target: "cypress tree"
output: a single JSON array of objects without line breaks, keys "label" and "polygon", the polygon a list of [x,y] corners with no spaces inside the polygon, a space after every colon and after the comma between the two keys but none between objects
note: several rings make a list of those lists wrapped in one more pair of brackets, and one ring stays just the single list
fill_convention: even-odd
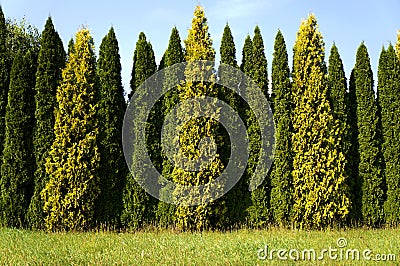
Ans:
[{"label": "cypress tree", "polygon": [[385,167],[384,171],[387,187],[387,199],[384,206],[386,222],[392,225],[397,225],[400,221],[400,167],[399,163],[400,159],[400,148],[399,144],[400,132],[400,119],[398,115],[395,115],[398,111],[400,107],[400,62],[397,57],[395,50],[391,44],[386,51],[382,50],[379,61],[378,74],[378,102],[381,115],[383,141],[382,146]]},{"label": "cypress tree", "polygon": [[292,204],[292,196],[293,192],[291,171],[292,173],[292,160],[293,162],[291,147],[292,121],[291,123],[292,107],[290,73],[288,62],[288,56],[285,41],[281,31],[278,31],[275,40],[272,67],[272,88],[271,101],[274,107],[274,117],[276,125],[276,144],[273,169],[271,175],[271,198],[270,202],[272,215],[274,222],[281,225],[286,225],[290,220]]},{"label": "cypress tree", "polygon": [[[162,64],[160,62],[160,68],[163,69],[184,61],[184,54],[179,33],[176,27],[174,27],[171,32],[168,47],[163,57]],[[175,205],[161,201],[159,201],[157,209],[157,220],[161,226],[173,225],[175,218]],[[179,96],[176,89],[171,89],[163,96],[163,118],[167,115],[178,102]],[[172,162],[165,156],[163,158],[162,171],[162,175],[168,180],[172,181],[172,176],[171,176],[174,166]],[[184,77],[179,77],[179,73],[170,73],[170,69],[165,69],[164,76],[164,87],[169,88],[171,84],[175,84],[179,82],[177,79]],[[168,187],[159,193],[171,193]]]},{"label": "cypress tree", "polygon": [[[345,155],[345,169],[348,179],[348,184],[350,189],[354,187],[354,180],[351,179],[352,174],[351,172],[355,170],[349,167],[348,158],[350,156],[349,151],[350,145],[349,132],[347,104],[347,83],[346,79],[342,60],[341,60],[337,46],[334,43],[331,49],[329,58],[328,75],[328,95],[331,106],[333,113],[334,118],[339,122],[339,126],[341,130],[341,135],[338,141],[340,147],[340,151]],[[350,195],[352,202],[356,201],[354,195]]]},{"label": "cypress tree", "polygon": [[35,96],[36,108],[35,112],[36,124],[33,137],[34,145],[34,153],[36,161],[35,182],[34,194],[28,210],[29,220],[30,226],[34,228],[41,228],[44,223],[43,203],[40,193],[49,179],[49,175],[46,173],[45,164],[47,158],[52,144],[54,140],[54,109],[56,105],[56,92],[61,80],[61,72],[65,65],[66,56],[61,39],[55,29],[51,18],[49,16],[41,36],[41,46],[38,59],[38,66],[36,76]]},{"label": "cypress tree", "polygon": [[384,197],[384,182],[382,172],[382,163],[380,154],[379,125],[378,111],[373,88],[374,84],[370,61],[367,49],[363,42],[359,47],[357,51],[355,69],[354,75],[355,79],[355,90],[357,106],[357,119],[359,154],[359,160],[358,175],[362,185],[362,212],[363,220],[367,225],[374,226],[382,222],[384,217],[383,209]]},{"label": "cypress tree", "polygon": [[241,71],[245,73],[246,75],[250,76],[252,67],[253,56],[252,55],[253,43],[251,38],[248,34],[246,37],[242,51],[242,61],[240,67]]},{"label": "cypress tree", "polygon": [[362,202],[361,183],[358,173],[359,157],[358,131],[357,118],[357,101],[356,97],[355,76],[355,70],[353,69],[350,76],[349,83],[349,90],[346,96],[346,103],[348,115],[348,133],[349,147],[347,159],[349,172],[349,181],[352,199],[352,210],[349,216],[353,221],[358,221],[362,218],[361,211]]},{"label": "cypress tree", "polygon": [[155,61],[154,52],[150,43],[146,39],[145,35],[142,31],[139,35],[139,39],[136,44],[136,48],[134,52],[133,65],[130,85],[131,89],[131,93],[128,96],[129,100],[135,92],[138,87],[149,77],[156,72],[157,66]]},{"label": "cypress tree", "polygon": [[98,124],[97,120],[98,100],[98,94],[96,72],[96,63],[93,40],[88,29],[82,29],[76,33],[76,38],[73,52],[69,54],[69,59],[62,73],[62,81],[56,92],[57,104],[55,111],[55,138],[52,144],[46,163],[46,171],[50,177],[41,194],[44,201],[45,225],[48,231],[63,230],[86,230],[93,226],[94,203],[99,193],[99,175],[98,171],[100,158],[98,148]]},{"label": "cypress tree", "polygon": [[1,6],[0,7],[0,163],[2,160],[2,155],[4,146],[5,130],[5,120],[7,101],[8,97],[8,93],[10,78],[11,62],[9,54],[7,50],[6,44],[7,30],[5,18]]},{"label": "cypress tree", "polygon": [[293,64],[293,84],[292,97],[294,106],[292,119],[294,133],[292,138],[293,162],[293,177],[294,193],[293,218],[296,227],[305,228],[321,228],[344,222],[349,212],[350,204],[347,177],[344,169],[345,165],[345,157],[340,149],[339,140],[342,133],[339,123],[334,117],[329,101],[327,93],[328,86],[326,76],[326,68],[324,60],[324,45],[321,33],[318,30],[317,22],[314,15],[311,15],[301,24],[293,50],[294,55]]},{"label": "cypress tree", "polygon": [[96,221],[102,224],[108,223],[112,225],[117,225],[122,209],[122,197],[123,181],[127,174],[127,169],[122,147],[122,128],[125,110],[126,106],[124,96],[124,91],[121,79],[121,67],[118,42],[112,26],[107,35],[103,39],[99,51],[99,59],[97,65],[97,73],[100,84],[100,97],[98,114],[99,124],[99,140],[100,166],[99,170],[100,184],[100,194],[96,202],[95,215]]},{"label": "cypress tree", "polygon": [[[263,41],[259,27],[256,25],[252,42],[251,62],[245,63],[245,67],[247,64],[249,73],[243,72],[246,74],[255,82],[262,91],[267,99],[269,98],[268,87],[267,61],[265,55]],[[265,226],[270,218],[270,207],[269,203],[270,191],[270,177],[267,177],[259,187],[251,192],[251,203],[248,209],[248,218],[251,225],[257,227]],[[249,137],[249,144],[250,148],[248,164],[245,174],[245,179],[250,180],[253,173],[258,162],[259,154],[261,146],[261,137],[259,125],[254,113],[250,108],[246,108],[246,124]]]},{"label": "cypress tree", "polygon": [[[219,78],[222,82],[230,87],[238,87],[240,80],[234,72],[230,69],[239,67],[236,60],[236,50],[233,36],[230,28],[227,22],[225,26],[221,42],[220,51],[220,57],[221,59],[218,73]],[[227,222],[229,226],[234,226],[244,221],[246,214],[246,209],[249,204],[249,196],[248,189],[246,185],[245,178],[242,177],[237,183],[222,199],[226,201],[227,211]],[[227,87],[219,86],[219,93],[218,98],[224,101],[242,117],[244,117],[241,100],[239,95]],[[219,134],[222,139],[223,146],[219,148],[223,164],[226,165],[229,163],[229,159],[231,152],[230,138],[225,129],[221,125]],[[238,125],[237,117],[230,117],[229,123],[233,126]]]},{"label": "cypress tree", "polygon": [[264,50],[264,45],[263,40],[260,29],[257,25],[254,30],[254,36],[252,42],[253,46],[252,51],[252,70],[250,75],[253,80],[260,88],[263,92],[266,97],[269,98],[268,89],[269,82],[268,80],[267,61]]},{"label": "cypress tree", "polygon": [[[186,83],[178,87],[179,96],[182,101],[194,97],[218,97],[217,87],[207,82],[192,80],[197,76],[196,70],[199,66],[190,62],[197,60],[204,60],[213,61],[215,58],[215,51],[212,47],[212,40],[208,31],[208,25],[203,8],[198,5],[194,12],[194,17],[192,20],[192,26],[189,30],[188,38],[184,41],[186,48],[186,59],[189,63],[185,69]],[[177,226],[182,229],[197,230],[202,230],[219,226],[222,221],[225,217],[226,210],[223,201],[216,201],[212,200],[207,204],[203,204],[195,206],[189,206],[179,205],[176,210]],[[218,135],[218,124],[215,120],[205,117],[200,117],[189,121],[179,130],[180,134],[174,137],[180,140],[179,141],[189,160],[194,159],[198,153],[197,146],[203,137],[213,137]],[[217,153],[212,161],[205,168],[198,171],[187,171],[179,167],[175,167],[172,174],[174,182],[183,185],[204,185],[211,181],[222,173],[223,167],[219,154]],[[209,196],[205,191],[204,195],[188,195],[188,198],[195,197],[201,197],[201,200],[207,200]],[[199,111],[194,105],[190,112],[192,117],[197,117]],[[213,67],[212,66],[209,65],[200,67],[208,69]],[[176,160],[182,160],[178,153]],[[177,191],[178,195],[180,187],[177,187]]]},{"label": "cypress tree", "polygon": [[[123,208],[121,218],[122,225],[132,228],[138,228],[147,222],[151,221],[153,213],[154,201],[137,182],[130,172],[128,173],[123,192]],[[137,88],[148,78],[155,73],[157,66],[155,60],[154,53],[151,44],[146,39],[145,35],[142,31],[139,35],[139,39],[136,44],[136,48],[134,53],[131,84],[132,91],[129,95],[129,99],[133,96]],[[159,147],[153,144],[158,135],[155,131],[156,125],[152,123],[159,114],[157,108],[153,108],[149,118],[149,122],[146,131],[147,148],[152,160],[155,154],[158,155]],[[139,162],[134,158],[141,158],[141,153],[145,152],[143,150],[135,149],[133,156],[133,167],[141,167]],[[155,162],[157,169],[160,169],[159,160]]]},{"label": "cypress tree", "polygon": [[29,50],[24,56],[22,52],[17,53],[12,67],[5,121],[6,126],[2,165],[1,166],[1,198],[0,205],[2,225],[13,227],[27,227],[27,222],[26,212],[32,196],[33,188],[33,175],[35,168],[32,139],[34,120],[34,93],[35,81],[36,59]]}]

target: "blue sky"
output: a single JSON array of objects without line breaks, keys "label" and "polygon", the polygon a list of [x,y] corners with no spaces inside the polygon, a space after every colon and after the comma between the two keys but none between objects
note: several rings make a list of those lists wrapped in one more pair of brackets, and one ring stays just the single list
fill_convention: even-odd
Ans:
[{"label": "blue sky", "polygon": [[167,47],[170,33],[173,26],[177,27],[183,41],[187,36],[187,31],[190,26],[195,6],[199,3],[204,7],[209,23],[211,36],[219,59],[219,47],[224,26],[228,21],[234,36],[239,63],[243,44],[247,33],[252,35],[255,25],[259,25],[263,36],[269,72],[271,67],[274,39],[278,29],[284,34],[291,64],[292,49],[300,23],[311,12],[316,15],[326,46],[326,59],[328,58],[331,45],[335,42],[343,59],[347,78],[355,62],[356,49],[363,40],[367,46],[370,54],[375,80],[379,55],[383,45],[387,46],[389,42],[395,44],[397,31],[400,27],[400,0],[362,0],[339,0],[333,1],[305,0],[230,0],[198,1],[194,0],[168,1],[155,0],[147,1],[124,1],[118,0],[110,1],[44,0],[40,1],[24,0],[0,0],[4,13],[8,17],[19,19],[26,17],[28,21],[42,31],[47,17],[51,15],[56,28],[63,40],[65,48],[69,40],[82,25],[87,26],[93,34],[97,52],[102,39],[112,25],[114,27],[119,41],[122,66],[122,75],[124,87],[129,91],[129,85],[133,54],[139,33],[143,31],[151,42],[158,62]]}]

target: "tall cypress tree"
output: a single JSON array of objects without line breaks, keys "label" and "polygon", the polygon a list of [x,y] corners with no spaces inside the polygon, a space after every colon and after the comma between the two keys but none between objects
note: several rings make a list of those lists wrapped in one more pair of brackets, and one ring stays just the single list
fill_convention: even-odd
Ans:
[{"label": "tall cypress tree", "polygon": [[1,6],[0,7],[0,163],[2,160],[2,155],[4,146],[5,130],[5,120],[7,101],[8,97],[8,93],[10,78],[11,62],[9,54],[7,50],[6,44],[7,30],[5,18]]},{"label": "tall cypress tree", "polygon": [[[193,81],[198,74],[196,70],[199,66],[190,62],[197,60],[204,60],[213,61],[215,58],[215,51],[212,47],[212,40],[208,31],[208,25],[203,8],[198,5],[194,12],[194,17],[192,20],[192,26],[189,30],[188,38],[184,41],[186,48],[186,61],[188,61],[188,65],[185,70],[186,81],[183,85],[178,87],[180,100],[184,100],[194,97],[203,97],[205,96],[214,97],[218,96],[217,86],[203,81]],[[203,204],[196,206],[187,206],[181,205],[177,206],[176,214],[178,227],[182,229],[201,230],[218,226],[225,217],[224,201],[215,201],[211,200],[208,204]],[[189,160],[194,159],[198,154],[197,146],[203,137],[213,137],[217,136],[219,131],[218,124],[215,120],[205,117],[200,117],[189,121],[182,127],[178,136],[174,137],[178,139],[181,146]],[[174,182],[183,185],[204,185],[211,181],[222,173],[223,167],[219,154],[217,153],[212,161],[205,168],[198,171],[188,171],[177,166],[174,169],[172,174]],[[196,118],[200,111],[194,105],[191,110],[186,111]],[[189,198],[194,197],[201,197],[202,201],[208,199],[209,195],[206,192],[202,195],[188,195]],[[202,66],[206,71],[213,66]],[[182,160],[182,157],[178,153],[176,160]],[[176,193],[180,193],[179,186]]]},{"label": "tall cypress tree", "polygon": [[65,65],[66,56],[61,39],[55,29],[51,18],[49,16],[41,36],[41,46],[38,59],[38,68],[36,74],[35,96],[36,108],[35,112],[36,124],[34,132],[34,152],[36,161],[35,182],[34,194],[28,210],[29,220],[30,226],[34,228],[41,228],[44,223],[43,203],[40,193],[49,179],[49,175],[46,173],[45,164],[47,158],[52,144],[54,140],[54,111],[56,104],[56,92],[62,77],[61,72]]},{"label": "tall cypress tree", "polygon": [[344,222],[349,212],[350,205],[349,192],[345,170],[345,158],[338,141],[342,133],[339,123],[334,117],[327,94],[326,68],[324,58],[324,45],[321,33],[318,30],[317,22],[314,15],[310,15],[307,19],[302,21],[293,50],[294,55],[293,62],[293,84],[292,97],[294,106],[292,119],[294,133],[292,139],[292,148],[294,153],[293,162],[294,203],[293,207],[294,221],[296,227],[305,228],[321,228]]},{"label": "tall cypress tree", "polygon": [[272,216],[275,223],[282,225],[288,224],[290,220],[292,204],[292,195],[293,191],[291,174],[293,165],[292,164],[293,159],[291,150],[292,124],[291,120],[292,110],[290,72],[288,62],[288,56],[284,37],[279,29],[275,39],[274,50],[272,65],[272,88],[271,101],[274,107],[274,117],[276,125],[276,144],[273,169],[271,175],[271,197],[270,201]]},{"label": "tall cypress tree", "polygon": [[61,230],[85,230],[93,226],[94,203],[99,193],[99,175],[98,171],[100,158],[98,148],[98,124],[97,120],[98,100],[98,93],[96,73],[96,63],[93,40],[88,29],[82,29],[76,33],[76,38],[73,52],[69,54],[69,59],[62,73],[62,81],[56,92],[57,104],[55,111],[55,124],[54,128],[55,136],[46,163],[46,172],[51,176],[41,193],[44,202],[45,224],[48,231]]},{"label": "tall cypress tree", "polygon": [[395,50],[391,44],[386,51],[382,50],[379,61],[378,74],[378,102],[381,115],[382,131],[383,138],[382,149],[384,160],[384,174],[387,186],[387,199],[384,206],[386,222],[392,225],[397,225],[400,221],[400,167],[399,163],[400,159],[400,147],[398,141],[400,137],[400,117],[396,114],[400,107],[400,60],[397,58]]},{"label": "tall cypress tree", "polygon": [[107,35],[103,38],[99,52],[99,59],[97,65],[97,73],[100,84],[100,95],[98,116],[99,124],[99,140],[100,166],[99,170],[100,182],[100,194],[95,203],[95,217],[97,222],[103,224],[118,225],[118,223],[122,209],[122,191],[124,183],[123,181],[127,174],[127,169],[122,147],[122,128],[125,110],[126,106],[124,96],[124,91],[121,79],[121,67],[118,42],[112,26]]},{"label": "tall cypress tree", "polygon": [[[221,41],[220,52],[221,63],[218,70],[219,79],[226,85],[237,88],[241,81],[231,68],[239,68],[236,59],[236,50],[233,36],[230,27],[226,23]],[[248,189],[246,185],[245,178],[242,177],[237,183],[222,199],[226,201],[227,211],[227,220],[229,226],[236,226],[245,220],[246,214],[246,209],[249,204],[249,196]],[[219,86],[219,93],[218,98],[224,101],[242,117],[245,118],[241,107],[242,103],[239,95],[235,92],[228,88],[223,86]],[[230,138],[225,129],[221,125],[220,130],[220,135],[223,140],[224,145],[222,147],[218,147],[220,151],[222,161],[226,166],[229,162],[229,159],[231,152]],[[233,127],[238,124],[237,117],[229,117],[229,122],[232,128]]]},{"label": "tall cypress tree", "polygon": [[[122,224],[128,227],[137,228],[148,222],[152,219],[154,201],[137,182],[130,172],[128,173],[123,192],[123,208],[121,218]],[[136,44],[136,48],[134,53],[132,73],[131,86],[132,91],[129,95],[129,99],[133,96],[137,88],[148,78],[155,73],[157,66],[155,62],[154,52],[150,43],[146,39],[145,35],[142,31],[139,35],[139,39]],[[146,128],[146,132],[147,144],[152,144],[153,138],[157,138],[157,134],[153,123],[151,126]],[[141,153],[145,152],[136,148],[133,155],[133,156],[133,167],[141,167],[139,161],[138,163],[137,158],[141,158]],[[150,155],[158,154],[156,149],[160,147],[147,147]],[[156,116],[153,107],[149,120],[153,122]],[[157,169],[160,169],[158,160],[156,164]],[[151,136],[149,140],[149,135]]]},{"label": "tall cypress tree", "polygon": [[[174,27],[171,32],[168,47],[163,56],[163,60],[160,64],[160,69],[166,68],[164,74],[164,86],[169,89],[171,85],[179,83],[179,79],[183,79],[183,76],[179,77],[179,73],[171,73],[172,70],[167,68],[173,65],[184,61],[184,53],[179,33],[176,27]],[[173,224],[175,219],[175,205],[161,201],[159,201],[157,209],[157,220],[160,225],[165,227]],[[179,95],[176,88],[171,88],[164,96],[162,100],[163,108],[162,106],[163,117],[165,117],[179,101]],[[171,176],[174,166],[170,160],[164,156],[163,158],[162,171],[162,175],[168,180],[172,181],[172,176]],[[171,193],[170,188],[166,187],[159,193]]]},{"label": "tall cypress tree", "polygon": [[[251,61],[247,63],[249,73],[243,72],[248,75],[258,86],[260,88],[267,99],[269,98],[268,87],[268,83],[267,62],[265,54],[263,41],[259,27],[256,25],[252,42]],[[270,218],[270,207],[269,203],[270,191],[270,177],[268,176],[259,187],[251,192],[251,204],[248,210],[248,219],[252,226],[258,227],[266,225]],[[249,180],[252,176],[258,163],[259,154],[261,147],[261,136],[258,122],[254,113],[250,108],[246,108],[246,124],[249,137],[249,145],[250,147],[248,164],[245,174],[245,179]]]},{"label": "tall cypress tree", "polygon": [[370,61],[366,46],[363,42],[358,48],[357,52],[354,76],[355,76],[355,89],[357,105],[357,126],[358,130],[359,162],[358,173],[362,186],[362,211],[363,221],[368,225],[372,226],[377,225],[383,221],[384,183],[382,172],[382,161],[381,161],[378,132],[379,128],[378,110],[373,89],[374,84]]},{"label": "tall cypress tree", "polygon": [[[354,180],[351,179],[354,169],[350,167],[348,158],[350,155],[350,141],[348,119],[347,94],[347,83],[346,79],[342,60],[341,60],[337,46],[334,43],[331,49],[329,58],[328,75],[328,95],[331,106],[333,113],[334,118],[339,122],[339,126],[341,130],[341,135],[338,141],[340,147],[340,151],[345,155],[345,168],[348,179],[348,185],[351,190],[354,186]],[[350,194],[352,202],[356,201],[353,194]]]},{"label": "tall cypress tree", "polygon": [[358,170],[359,160],[360,159],[359,152],[358,136],[357,113],[357,101],[356,97],[355,74],[355,69],[353,69],[350,76],[349,83],[349,90],[346,96],[346,103],[348,115],[348,132],[349,148],[347,156],[347,160],[349,172],[349,181],[352,200],[352,211],[348,217],[354,221],[358,221],[362,218],[361,211],[362,201],[361,182],[359,178]]},{"label": "tall cypress tree", "polygon": [[16,54],[12,68],[5,121],[6,126],[2,165],[1,166],[1,198],[0,205],[2,225],[14,227],[27,227],[27,222],[26,212],[29,206],[33,191],[33,174],[35,170],[35,166],[33,154],[33,145],[32,141],[34,118],[34,93],[35,81],[36,59],[29,50],[24,56],[21,51]]}]

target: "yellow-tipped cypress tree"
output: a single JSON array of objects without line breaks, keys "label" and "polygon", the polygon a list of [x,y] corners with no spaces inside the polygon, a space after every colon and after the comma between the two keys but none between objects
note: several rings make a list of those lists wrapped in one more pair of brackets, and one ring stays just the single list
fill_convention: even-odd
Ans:
[{"label": "yellow-tipped cypress tree", "polygon": [[345,158],[340,148],[339,140],[341,133],[340,125],[333,115],[327,94],[327,88],[326,67],[324,59],[324,45],[321,33],[319,32],[315,15],[311,15],[302,22],[297,37],[294,47],[293,72],[293,84],[292,97],[294,106],[293,115],[293,127],[294,133],[292,139],[294,156],[293,161],[294,204],[293,209],[295,226],[302,228],[321,228],[344,222],[349,212],[350,203],[345,166]]},{"label": "yellow-tipped cypress tree", "polygon": [[[212,40],[208,32],[208,26],[203,7],[197,6],[194,12],[194,17],[192,21],[192,26],[189,30],[188,38],[184,41],[186,48],[186,60],[189,64],[185,71],[186,79],[186,83],[178,87],[179,96],[182,101],[194,97],[217,97],[218,93],[217,89],[218,87],[206,82],[194,81],[196,76],[199,74],[196,70],[197,64],[190,64],[190,62],[198,60],[208,60],[213,61],[215,58],[215,51],[212,46]],[[218,202],[212,201],[209,203],[196,206],[185,206],[181,205],[177,207],[176,212],[177,224],[180,229],[201,230],[212,227],[217,226],[219,222],[224,216],[223,201]],[[197,118],[191,120],[183,126],[178,137],[182,148],[189,159],[195,159],[198,155],[198,151],[197,147],[202,138],[207,137],[215,138],[218,133],[218,123],[214,120],[205,117]],[[198,171],[187,171],[179,167],[175,167],[172,174],[174,182],[183,185],[204,185],[218,177],[222,173],[223,165],[217,153],[215,159],[207,165],[205,169]],[[199,114],[199,110],[194,107],[191,111],[193,117]],[[202,197],[205,201],[209,195],[194,195],[194,197]],[[180,159],[178,155],[176,160]],[[207,68],[213,67],[208,65]]]},{"label": "yellow-tipped cypress tree", "polygon": [[48,231],[61,230],[85,230],[91,227],[94,210],[94,202],[99,193],[99,183],[98,170],[100,158],[97,145],[98,130],[97,123],[98,93],[96,75],[96,63],[93,40],[88,29],[83,29],[77,32],[74,47],[74,51],[70,53],[66,67],[62,72],[62,81],[57,90],[56,96],[58,104],[55,110],[55,139],[52,145],[46,164],[46,170],[50,178],[41,194],[44,200],[45,225]]}]

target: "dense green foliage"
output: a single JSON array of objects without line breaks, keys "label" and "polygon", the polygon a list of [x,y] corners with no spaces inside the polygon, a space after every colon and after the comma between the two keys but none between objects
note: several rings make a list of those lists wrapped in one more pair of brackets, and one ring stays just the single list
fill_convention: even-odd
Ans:
[{"label": "dense green foliage", "polygon": [[390,44],[387,50],[382,50],[379,61],[378,78],[378,102],[382,127],[382,135],[383,137],[382,150],[384,161],[384,175],[387,187],[387,199],[384,206],[385,216],[386,222],[393,225],[399,224],[400,220],[400,163],[400,146],[399,142],[400,136],[400,116],[396,115],[400,107],[400,60],[398,60],[394,47]]},{"label": "dense green foliage", "polygon": [[378,109],[374,93],[374,84],[370,61],[367,49],[363,42],[357,50],[356,63],[354,68],[355,90],[357,109],[358,149],[359,158],[358,173],[358,177],[361,183],[362,203],[361,213],[363,222],[368,225],[374,226],[382,223],[384,218],[383,205],[385,199],[384,182],[382,170],[382,160],[380,148]]},{"label": "dense green foliage", "polygon": [[[177,27],[172,29],[167,49],[159,62],[158,70],[163,70],[163,83],[145,95],[137,89],[157,71],[156,56],[145,34],[141,32],[134,51],[129,100],[133,97],[139,104],[148,104],[148,95],[160,89],[170,89],[154,105],[145,124],[145,143],[139,143],[135,137],[143,132],[129,132],[133,138],[132,158],[124,158],[122,136],[124,118],[135,124],[145,112],[139,108],[136,117],[124,116],[127,105],[121,78],[121,61],[118,41],[113,27],[102,40],[97,63],[93,39],[87,29],[82,29],[69,41],[67,53],[51,19],[47,20],[42,34],[24,18],[20,21],[6,18],[0,8],[0,225],[20,228],[27,227],[52,231],[74,231],[102,228],[139,229],[149,225],[177,228],[183,230],[232,229],[244,226],[263,228],[271,225],[312,229],[349,225],[379,226],[384,224],[397,226],[400,221],[400,148],[398,144],[400,123],[397,113],[400,106],[400,31],[395,44],[382,49],[379,61],[377,95],[374,90],[374,79],[366,46],[363,42],[358,49],[355,66],[347,81],[342,60],[335,44],[331,48],[328,65],[325,61],[324,43],[315,16],[311,15],[301,24],[293,50],[293,69],[290,73],[287,48],[282,32],[278,31],[275,39],[270,80],[263,38],[259,27],[255,26],[253,38],[247,35],[243,46],[241,62],[237,62],[235,40],[227,22],[224,28],[219,49],[220,65],[215,67],[215,51],[203,7],[197,6],[183,48]],[[217,109],[214,119],[201,115],[203,109],[215,110],[217,100],[200,106],[183,104],[190,98],[215,97],[230,105],[244,122],[249,138],[249,158],[242,177],[232,189],[223,195],[224,184],[220,184],[214,194],[219,199],[210,201],[211,193],[207,186],[202,194],[192,191],[182,197],[186,186],[205,185],[219,177],[230,162],[232,143],[227,129],[218,121],[224,109]],[[232,75],[238,68],[255,82],[269,101],[274,114],[275,132],[275,153],[271,170],[257,189],[249,192],[261,150],[261,130],[254,111],[244,100],[245,87],[244,78]],[[177,186],[153,184],[164,188],[159,192],[160,198],[181,199],[181,205],[166,203],[147,194],[138,181],[149,165],[143,163],[145,154],[149,155],[153,165],[167,180],[175,182]],[[173,158],[167,158],[167,151],[161,144],[161,132],[171,136],[174,144],[179,143],[180,148]],[[184,123],[177,128],[164,120],[178,106],[183,113],[176,121]],[[213,159],[199,169],[190,169],[197,160],[209,156]],[[239,117],[228,117],[229,129],[240,128]],[[202,83],[197,80],[199,69],[208,73],[211,79]],[[187,61],[187,67],[181,73],[168,67]],[[191,206],[193,200],[200,200],[200,205]],[[218,85],[214,81],[221,81],[229,86]],[[212,61],[199,65],[198,60]],[[133,177],[127,166],[137,174]],[[226,87],[238,88],[238,93]]]},{"label": "dense green foliage", "polygon": [[98,113],[99,133],[98,141],[100,157],[100,165],[98,174],[100,179],[100,194],[95,203],[95,216],[96,222],[101,224],[118,225],[120,216],[122,209],[122,192],[125,178],[127,174],[127,168],[122,148],[122,128],[124,115],[126,106],[124,96],[124,91],[121,78],[121,67],[118,43],[113,27],[111,28],[106,36],[104,37],[100,46],[99,57],[97,64],[97,73],[99,80],[99,98],[100,96]]},{"label": "dense green foliage", "polygon": [[10,80],[11,61],[6,44],[7,28],[5,18],[1,6],[0,7],[0,163],[2,160],[3,147],[5,135],[5,121],[6,109],[8,97],[9,84]]},{"label": "dense green foliage", "polygon": [[275,39],[274,50],[272,65],[272,88],[271,101],[273,104],[275,124],[276,124],[276,144],[273,169],[271,173],[271,198],[270,202],[273,221],[278,224],[284,225],[289,223],[291,215],[293,189],[292,188],[292,164],[293,158],[291,148],[291,144],[292,124],[291,120],[292,108],[290,73],[288,62],[288,58],[285,41],[281,31],[278,31]]},{"label": "dense green foliage", "polygon": [[[178,73],[172,73],[172,70],[167,68],[184,61],[184,52],[178,30],[175,26],[171,32],[168,47],[163,56],[159,69],[164,69],[164,87],[170,89],[164,96],[162,100],[162,106],[163,118],[167,115],[178,102],[179,98],[178,92],[176,88],[170,88],[172,84],[176,84],[184,78]],[[156,213],[158,223],[162,226],[166,226],[173,225],[175,221],[175,214],[176,206],[172,204],[161,201],[159,201]],[[167,180],[172,181],[172,176],[171,176],[174,166],[172,162],[163,154],[162,170],[162,174]],[[165,187],[160,193],[172,193],[169,187]],[[169,129],[167,126],[165,130]],[[173,127],[171,131],[175,130]]]},{"label": "dense green foliage", "polygon": [[34,145],[34,153],[36,161],[36,169],[34,177],[35,181],[34,194],[31,201],[28,212],[30,226],[34,228],[42,228],[44,223],[44,218],[43,207],[44,203],[40,194],[49,178],[45,168],[45,163],[55,136],[54,133],[54,124],[55,122],[54,111],[56,104],[56,92],[62,78],[61,71],[65,64],[66,56],[61,39],[55,30],[51,19],[49,16],[41,36],[41,46],[38,58],[38,66],[36,74],[35,99],[36,106],[35,113],[36,122],[33,139]]},{"label": "dense green foliage", "polygon": [[[126,181],[123,192],[123,207],[121,219],[123,225],[132,228],[139,228],[145,223],[151,221],[154,211],[155,202],[137,182],[131,173],[127,173]],[[139,39],[136,44],[136,48],[134,52],[131,85],[132,92],[130,93],[129,98],[133,96],[137,88],[156,71],[157,67],[155,61],[154,53],[151,44],[146,39],[145,35],[142,31],[139,35]],[[146,133],[148,143],[150,147],[149,153],[150,155],[159,154],[155,149],[159,147],[154,141],[157,137],[154,124],[148,123],[146,128],[147,134]],[[140,169],[142,168],[141,161],[145,147],[139,149],[135,144],[131,167]],[[158,116],[158,109],[153,108],[149,119],[154,120],[156,113]],[[160,160],[155,163],[160,163]]]},{"label": "dense green foliage", "polygon": [[[246,57],[250,57],[250,60],[246,60],[243,66],[244,72],[247,75],[252,79],[259,88],[254,89],[260,89],[268,100],[269,97],[268,88],[269,80],[268,82],[267,62],[264,50],[264,45],[260,30],[257,25],[254,30],[251,53],[245,50],[250,43],[246,39],[243,52]],[[251,192],[251,203],[247,210],[247,219],[252,226],[258,227],[265,226],[270,220],[270,176],[268,176],[259,187]],[[245,110],[245,121],[249,138],[249,158],[247,168],[245,174],[245,179],[250,180],[258,163],[261,146],[261,134],[258,122],[254,112],[248,106]]]},{"label": "dense green foliage", "polygon": [[100,159],[98,147],[98,123],[97,119],[98,101],[98,92],[96,72],[96,65],[93,40],[88,29],[83,29],[77,32],[74,47],[74,52],[70,54],[66,66],[62,72],[62,81],[56,92],[57,104],[55,111],[55,124],[54,128],[55,136],[46,163],[46,172],[51,176],[40,195],[44,198],[45,225],[48,231],[61,230],[84,230],[93,226],[94,206],[95,200],[99,194],[99,163]]},{"label": "dense green foliage", "polygon": [[2,165],[1,166],[1,179],[0,183],[1,189],[0,209],[1,213],[1,224],[6,226],[17,227],[27,227],[27,222],[26,211],[28,208],[33,191],[34,185],[33,177],[35,169],[35,162],[33,154],[33,146],[32,139],[34,119],[34,93],[35,81],[36,59],[33,53],[29,51],[25,55],[21,52],[17,52],[12,68],[10,78],[10,83],[5,121],[5,127],[6,125]]}]

